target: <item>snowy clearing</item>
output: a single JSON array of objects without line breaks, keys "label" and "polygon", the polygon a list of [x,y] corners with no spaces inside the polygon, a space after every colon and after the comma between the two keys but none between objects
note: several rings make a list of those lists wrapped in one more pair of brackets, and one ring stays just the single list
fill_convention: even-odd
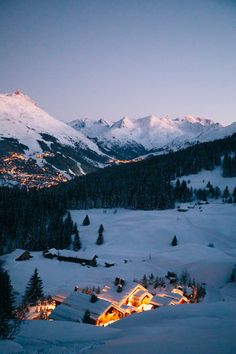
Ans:
[{"label": "snowy clearing", "polygon": [[[44,259],[41,252],[31,252],[33,259],[16,263],[15,258],[21,254],[21,249],[2,257],[5,261],[5,266],[9,271],[13,285],[18,294],[19,302],[27,283],[36,266],[44,284],[45,293],[53,295],[61,293],[68,294],[73,291],[75,285],[82,286],[103,286],[119,275],[128,281],[139,280],[145,274],[163,276],[169,271],[179,273],[185,269],[200,283],[206,283],[207,294],[202,304],[172,306],[131,316],[105,328],[100,328],[86,325],[70,322],[29,321],[23,326],[14,343],[15,349],[23,348],[17,352],[54,353],[149,353],[153,352],[166,353],[234,353],[236,349],[235,335],[236,323],[236,286],[228,282],[233,267],[236,262],[236,205],[216,203],[202,206],[202,213],[198,207],[181,214],[177,210],[153,211],[144,211],[117,209],[116,214],[112,208],[107,210],[96,209],[83,211],[71,210],[73,220],[77,222],[82,243],[82,250],[77,253],[78,257],[90,258],[97,254],[98,267],[91,267],[73,263],[61,262],[55,259]],[[104,225],[104,244],[99,246],[95,244],[100,223]],[[82,221],[87,213],[92,223],[88,226],[82,226]],[[175,234],[179,245],[173,248],[170,243]],[[104,267],[104,262],[116,263],[113,267],[108,268]],[[215,244],[213,248],[209,247],[209,243]]]}]

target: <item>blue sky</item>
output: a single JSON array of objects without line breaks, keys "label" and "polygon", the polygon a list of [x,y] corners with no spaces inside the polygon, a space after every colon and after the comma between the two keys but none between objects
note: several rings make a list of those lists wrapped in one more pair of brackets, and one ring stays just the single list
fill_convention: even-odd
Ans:
[{"label": "blue sky", "polygon": [[190,114],[212,119],[227,124],[236,120],[236,0],[68,0],[0,0],[0,92],[10,92],[19,88],[38,102],[40,106],[56,117],[67,121],[83,117],[94,119],[102,118],[115,121],[125,115],[135,118],[151,114],[174,117]]}]

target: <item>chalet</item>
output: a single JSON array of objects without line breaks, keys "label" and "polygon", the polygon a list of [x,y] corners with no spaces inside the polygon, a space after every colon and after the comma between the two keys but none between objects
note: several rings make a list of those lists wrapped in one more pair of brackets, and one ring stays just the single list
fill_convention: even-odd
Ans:
[{"label": "chalet", "polygon": [[34,257],[32,256],[31,255],[29,251],[24,251],[20,256],[15,259],[17,261],[23,261],[28,260]]},{"label": "chalet", "polygon": [[104,287],[102,291],[99,295],[99,298],[109,301],[123,309],[128,313],[134,312],[138,312],[146,310],[152,308],[149,305],[153,296],[146,288],[139,284],[135,285],[131,283],[132,284],[125,284],[120,292],[119,284],[117,287],[113,285],[108,285]]},{"label": "chalet", "polygon": [[162,306],[175,305],[186,303],[190,302],[189,301],[187,297],[184,294],[182,290],[173,288],[172,291],[165,291],[157,293],[153,298],[152,297],[151,303],[154,307],[154,308]]},{"label": "chalet", "polygon": [[50,316],[51,319],[56,320],[70,321],[79,322],[83,322],[86,312],[88,317],[85,322],[87,322],[101,326],[103,326],[118,320],[125,317],[125,311],[109,301],[98,298],[94,301],[91,301],[91,296],[83,293],[78,292],[74,292],[67,297],[61,305],[57,306]]}]

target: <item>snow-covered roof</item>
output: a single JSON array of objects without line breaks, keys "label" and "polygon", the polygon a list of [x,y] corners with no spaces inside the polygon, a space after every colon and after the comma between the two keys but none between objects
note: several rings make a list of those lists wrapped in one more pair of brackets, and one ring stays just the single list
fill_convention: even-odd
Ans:
[{"label": "snow-covered roof", "polygon": [[92,259],[94,256],[94,252],[93,254],[89,252],[80,252],[72,250],[62,249],[64,250],[52,248],[48,250],[48,253],[58,256],[58,255],[66,257],[70,257],[86,259]]},{"label": "snow-covered roof", "polygon": [[167,297],[171,299],[173,299],[178,301],[184,296],[178,293],[175,293],[171,291],[172,292],[168,291],[160,291],[162,292],[158,292],[156,295],[160,297]]},{"label": "snow-covered roof", "polygon": [[102,291],[100,295],[99,293],[99,298],[104,299],[108,301],[113,302],[120,305],[127,299],[127,297],[131,296],[132,292],[137,294],[139,292],[142,291],[142,295],[144,292],[147,293],[149,291],[142,286],[143,285],[131,283],[126,283],[123,287],[121,292],[117,292],[117,287],[113,284],[105,286]]},{"label": "snow-covered roof", "polygon": [[57,306],[50,316],[50,318],[57,320],[64,320],[82,322],[86,310],[89,311],[93,318],[97,319],[111,304],[110,302],[99,298],[96,302],[90,302],[91,297],[89,295],[78,292],[72,292],[65,300],[61,305]]},{"label": "snow-covered roof", "polygon": [[158,305],[159,306],[168,306],[173,299],[172,299],[168,297],[155,296],[151,299],[151,303],[154,304]]}]

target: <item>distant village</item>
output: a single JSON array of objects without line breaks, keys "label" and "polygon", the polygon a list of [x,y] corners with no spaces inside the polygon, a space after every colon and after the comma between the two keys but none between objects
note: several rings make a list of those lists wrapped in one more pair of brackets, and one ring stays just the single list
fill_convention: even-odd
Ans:
[{"label": "distant village", "polygon": [[40,160],[46,157],[51,157],[53,154],[49,152],[45,152],[40,154],[35,154],[34,158],[26,158],[23,154],[14,152],[10,156],[0,157],[0,185],[10,185],[8,184],[21,185],[27,187],[27,189],[34,188],[41,189],[39,188],[51,187],[60,183],[68,181],[68,179],[61,173],[45,165],[41,167],[37,164],[37,160]]}]

